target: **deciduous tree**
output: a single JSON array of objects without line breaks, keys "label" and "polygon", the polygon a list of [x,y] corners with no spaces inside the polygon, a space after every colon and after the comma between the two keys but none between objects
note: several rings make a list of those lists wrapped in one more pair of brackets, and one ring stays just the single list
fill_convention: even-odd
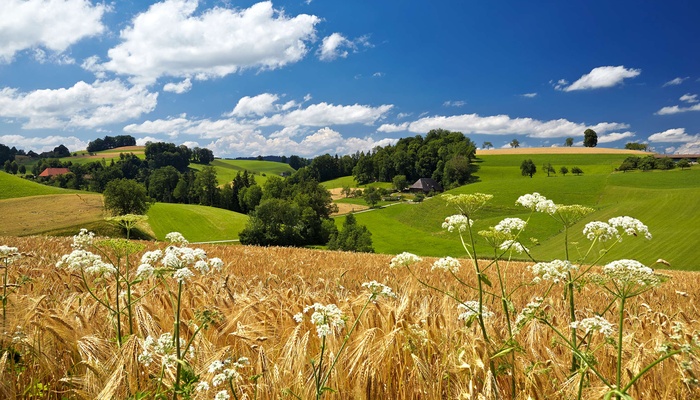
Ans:
[{"label": "deciduous tree", "polygon": [[536,166],[532,160],[531,159],[527,159],[522,162],[520,167],[522,175],[525,176],[529,176],[531,179],[536,172]]}]

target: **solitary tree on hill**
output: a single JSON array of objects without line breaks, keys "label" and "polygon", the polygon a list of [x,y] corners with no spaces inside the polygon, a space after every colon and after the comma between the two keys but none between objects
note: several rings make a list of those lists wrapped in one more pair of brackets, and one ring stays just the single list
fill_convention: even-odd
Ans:
[{"label": "solitary tree on hill", "polygon": [[512,148],[518,148],[520,146],[520,142],[516,139],[514,139],[509,143]]},{"label": "solitary tree on hill", "polygon": [[487,141],[483,142],[483,143],[482,147],[486,149],[490,149],[492,146],[493,148],[493,146],[492,142],[488,141]]},{"label": "solitary tree on hill", "polygon": [[570,137],[567,137],[565,141],[565,146],[570,147],[572,147],[574,142],[574,138]]},{"label": "solitary tree on hill", "polygon": [[531,179],[536,172],[536,167],[534,163],[531,159],[527,159],[522,162],[520,167],[522,175],[525,176],[529,176]]},{"label": "solitary tree on hill", "polygon": [[597,134],[594,130],[590,129],[586,129],[584,132],[584,146],[587,147],[596,147],[598,141]]}]

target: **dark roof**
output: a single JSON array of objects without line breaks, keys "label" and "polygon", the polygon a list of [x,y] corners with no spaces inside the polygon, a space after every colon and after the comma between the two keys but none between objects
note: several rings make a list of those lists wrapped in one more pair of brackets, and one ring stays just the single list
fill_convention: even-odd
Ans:
[{"label": "dark roof", "polygon": [[436,191],[442,192],[443,190],[441,185],[431,178],[420,178],[408,189],[413,190],[421,190],[425,192]]},{"label": "dark roof", "polygon": [[44,169],[39,176],[42,177],[48,177],[60,175],[69,173],[71,171],[67,168],[53,168],[47,167],[49,168]]}]

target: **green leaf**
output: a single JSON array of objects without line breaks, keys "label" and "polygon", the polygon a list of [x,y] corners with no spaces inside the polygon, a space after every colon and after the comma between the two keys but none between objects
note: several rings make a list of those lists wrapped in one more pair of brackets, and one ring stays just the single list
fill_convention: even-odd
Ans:
[{"label": "green leaf", "polygon": [[490,287],[492,287],[492,284],[488,278],[482,273],[480,274],[479,275],[479,279],[485,284]]}]

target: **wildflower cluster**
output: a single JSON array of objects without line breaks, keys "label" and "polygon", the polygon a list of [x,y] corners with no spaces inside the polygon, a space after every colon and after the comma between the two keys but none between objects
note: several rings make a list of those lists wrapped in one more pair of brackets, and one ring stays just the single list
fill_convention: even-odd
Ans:
[{"label": "wildflower cluster", "polygon": [[80,250],[84,250],[93,245],[95,234],[91,232],[84,228],[83,227],[77,235],[73,236],[73,242],[71,246],[72,248]]},{"label": "wildflower cluster", "polygon": [[[211,363],[208,369],[208,373],[214,374],[211,383],[204,381],[199,382],[195,389],[200,392],[211,390],[212,387],[216,388],[228,382],[230,388],[233,388],[233,383],[243,380],[239,370],[250,364],[248,357],[239,357],[235,362],[230,359],[220,360],[216,360]],[[227,389],[218,391],[215,395],[213,399],[230,399],[230,394]]]},{"label": "wildflower cluster", "polygon": [[392,298],[396,298],[396,295],[390,287],[388,286],[373,280],[373,281],[363,283],[361,286],[368,289],[370,292],[370,299],[374,300],[381,296],[382,297]]},{"label": "wildflower cluster", "polygon": [[587,334],[598,331],[602,334],[607,337],[612,336],[614,332],[614,326],[604,318],[596,315],[596,316],[588,318],[583,319],[579,321],[575,321],[570,324],[570,328],[582,330]]},{"label": "wildflower cluster", "polygon": [[549,200],[545,197],[536,192],[532,193],[521,196],[516,200],[516,205],[520,205],[533,211],[541,212],[546,213],[552,215],[557,211],[557,206],[553,201]]},{"label": "wildflower cluster", "polygon": [[473,225],[473,220],[472,220],[461,214],[456,214],[446,218],[442,225],[442,229],[446,229],[450,232],[454,232],[456,230],[459,232],[465,232],[469,226]]},{"label": "wildflower cluster", "polygon": [[527,225],[526,221],[519,218],[505,218],[497,224],[494,228],[496,231],[505,233],[510,234],[516,234],[523,230]]},{"label": "wildflower cluster", "polygon": [[76,249],[69,254],[63,255],[61,260],[56,263],[56,268],[65,268],[73,272],[83,272],[89,274],[100,274],[109,275],[117,272],[116,268],[111,264],[104,262],[100,256],[85,250]]},{"label": "wildflower cluster", "polygon": [[485,305],[480,305],[479,301],[466,301],[458,304],[457,308],[463,312],[458,315],[458,320],[462,320],[469,321],[478,316],[479,315],[479,311],[481,308],[481,314],[483,318],[489,318],[494,316],[494,313],[489,311]]},{"label": "wildflower cluster", "polygon": [[594,211],[594,209],[580,205],[557,205],[557,209],[555,214],[556,218],[560,220],[564,225],[565,227],[569,227],[578,221],[584,216]]},{"label": "wildflower cluster", "polygon": [[404,253],[399,254],[392,258],[390,264],[390,268],[397,268],[410,266],[412,264],[422,261],[422,259],[414,254],[406,252],[402,252]]},{"label": "wildflower cluster", "polygon": [[433,263],[431,270],[439,270],[446,271],[454,273],[458,272],[461,265],[460,264],[459,260],[448,256],[448,257],[441,258]]},{"label": "wildflower cluster", "polygon": [[[193,268],[202,274],[207,274],[211,269],[220,270],[223,266],[223,262],[218,258],[208,258],[205,251],[198,248],[180,247],[172,245],[165,249],[165,251],[159,250],[150,251],[143,254],[140,265],[137,270],[137,277],[144,278],[157,273],[172,272],[172,276],[180,283],[185,283],[195,275],[192,271]],[[178,241],[181,243],[186,241],[182,235],[176,232],[168,234],[169,240]]]},{"label": "wildflower cluster", "polygon": [[617,229],[621,229],[623,231],[628,235],[633,236],[643,235],[649,241],[652,237],[651,233],[649,233],[647,226],[640,221],[636,219],[626,216],[622,216],[620,217],[616,217],[609,219],[608,223],[613,227]]},{"label": "wildflower cluster", "polygon": [[[160,364],[165,368],[171,368],[176,366],[178,362],[177,355],[177,349],[172,333],[164,333],[156,339],[149,335],[143,342],[143,351],[138,357],[138,361],[146,366],[148,366],[156,360],[156,358],[160,359]],[[190,346],[189,349],[188,356],[193,357],[194,355],[194,347]],[[185,344],[183,339],[180,339],[180,345],[184,346]]]},{"label": "wildflower cluster", "polygon": [[315,303],[315,304],[305,307],[302,313],[298,313],[293,317],[297,323],[301,323],[304,320],[303,315],[309,311],[314,310],[310,317],[311,322],[316,326],[317,333],[320,338],[323,338],[333,333],[333,331],[340,332],[345,326],[345,320],[340,309],[335,304],[323,305],[319,303]]},{"label": "wildflower cluster", "polygon": [[577,266],[573,265],[568,260],[557,260],[559,259],[548,262],[540,262],[528,267],[536,276],[533,280],[536,284],[542,280],[551,281],[555,283],[559,283],[567,280],[569,271],[570,272],[577,269]]},{"label": "wildflower cluster", "polygon": [[635,260],[623,259],[611,262],[603,267],[603,274],[609,279],[615,282],[618,288],[624,288],[632,286],[639,286],[643,288],[648,288],[658,286],[662,281],[661,276],[654,273],[654,270]]},{"label": "wildflower cluster", "polygon": [[20,252],[19,254],[18,248],[14,247],[10,247],[3,244],[0,248],[0,261],[5,264],[9,264],[21,257]]},{"label": "wildflower cluster", "polygon": [[584,226],[583,233],[587,239],[592,241],[597,239],[600,242],[604,242],[608,241],[612,239],[619,239],[619,234],[618,230],[607,223],[599,221],[593,221],[588,223]]},{"label": "wildflower cluster", "polygon": [[540,308],[543,301],[543,297],[536,297],[533,301],[529,302],[517,316],[515,322],[516,333],[522,329],[528,321],[538,317],[541,309]]}]

